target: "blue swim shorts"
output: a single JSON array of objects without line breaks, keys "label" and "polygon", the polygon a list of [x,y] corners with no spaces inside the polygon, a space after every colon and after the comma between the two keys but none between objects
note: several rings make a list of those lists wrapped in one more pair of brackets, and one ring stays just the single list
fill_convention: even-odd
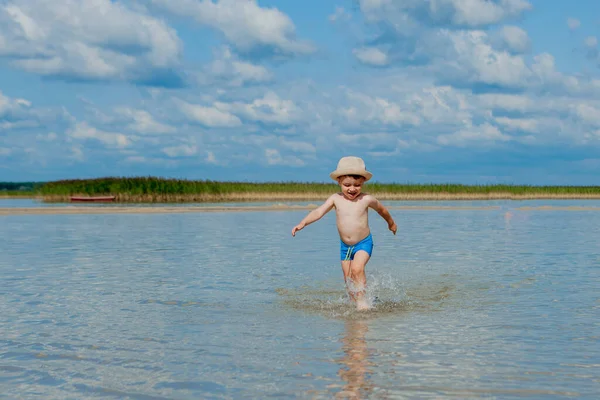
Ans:
[{"label": "blue swim shorts", "polygon": [[348,245],[341,240],[340,239],[341,247],[341,260],[344,261],[353,260],[355,255],[357,251],[362,250],[366,251],[371,257],[373,246],[373,241],[372,236],[369,232],[369,235],[365,238],[359,242],[353,245]]}]

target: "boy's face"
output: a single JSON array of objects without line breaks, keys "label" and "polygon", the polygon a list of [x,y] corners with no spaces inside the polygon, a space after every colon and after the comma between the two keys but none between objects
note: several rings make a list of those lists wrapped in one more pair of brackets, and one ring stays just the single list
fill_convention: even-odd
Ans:
[{"label": "boy's face", "polygon": [[338,181],[341,188],[343,194],[347,199],[352,200],[356,198],[360,195],[363,183],[364,185],[365,178],[361,177],[360,178],[356,178],[348,176],[338,178]]}]

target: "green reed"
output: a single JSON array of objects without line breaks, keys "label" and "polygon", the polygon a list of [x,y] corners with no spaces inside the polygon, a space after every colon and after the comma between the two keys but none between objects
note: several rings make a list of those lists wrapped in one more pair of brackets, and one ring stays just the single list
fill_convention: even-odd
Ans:
[{"label": "green reed", "polygon": [[[292,193],[296,194],[309,193],[333,193],[339,189],[335,183],[299,182],[269,182],[263,183],[241,182],[222,182],[207,180],[193,180],[173,179],[154,177],[107,177],[94,179],[63,180],[45,183],[39,187],[39,191],[43,196],[59,195],[108,195],[127,194],[131,196],[156,194],[167,195],[194,195],[199,194],[222,195],[237,193],[261,194],[276,193]],[[508,193],[516,195],[539,194],[558,195],[565,194],[600,195],[600,186],[541,186],[494,184],[484,185],[442,184],[381,183],[377,182],[368,182],[364,188],[371,193],[416,193],[473,194]]]},{"label": "green reed", "polygon": [[31,190],[13,190],[15,191],[7,190],[1,190],[0,193],[0,197],[15,197],[13,198],[20,197],[35,197],[37,193],[35,191]]},{"label": "green reed", "polygon": [[40,189],[41,195],[67,195],[80,194],[93,195],[124,194],[135,195],[158,194],[219,194],[242,193],[268,193],[272,192],[301,193],[308,190],[326,193],[336,189],[336,184],[302,183],[292,182],[270,183],[226,182],[221,182],[206,180],[191,180],[171,179],[152,177],[109,177],[105,178],[55,181],[44,184]]}]

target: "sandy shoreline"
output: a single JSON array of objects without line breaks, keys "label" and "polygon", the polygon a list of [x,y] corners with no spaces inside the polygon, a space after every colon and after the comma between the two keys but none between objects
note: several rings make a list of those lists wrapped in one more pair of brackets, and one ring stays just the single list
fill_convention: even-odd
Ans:
[{"label": "sandy shoreline", "polygon": [[[256,212],[279,211],[308,211],[314,209],[318,205],[312,204],[303,206],[289,205],[248,206],[207,206],[203,207],[193,206],[170,207],[166,206],[151,207],[143,206],[132,207],[128,206],[102,206],[98,207],[82,206],[47,207],[28,207],[0,208],[0,216],[29,215],[66,215],[89,214],[154,214],[177,213],[198,213],[221,212]],[[389,206],[388,210],[446,210],[453,211],[476,210],[500,210],[501,206],[424,206]],[[532,207],[524,206],[509,209],[512,211],[600,211],[600,207],[574,206],[538,206]]]},{"label": "sandy shoreline", "polygon": [[[202,207],[194,206],[183,206],[177,207],[161,206],[155,207],[139,206],[135,207],[129,206],[98,206],[100,207],[80,206],[48,207],[26,207],[0,208],[0,216],[23,215],[54,215],[65,214],[69,215],[80,214],[153,214],[176,213],[192,213],[225,212],[290,211],[297,211],[301,210],[308,211],[318,207],[315,204],[300,206],[288,205],[248,206],[206,206]],[[388,209],[393,210],[486,210],[501,209],[497,206],[389,206]]]}]

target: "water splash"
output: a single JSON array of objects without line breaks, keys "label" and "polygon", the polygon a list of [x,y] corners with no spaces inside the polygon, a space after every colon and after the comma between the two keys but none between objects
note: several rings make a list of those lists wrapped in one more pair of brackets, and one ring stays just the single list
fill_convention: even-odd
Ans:
[{"label": "water splash", "polygon": [[275,289],[279,295],[284,306],[309,313],[315,313],[330,318],[349,320],[355,320],[368,319],[387,315],[417,312],[431,312],[438,311],[451,299],[456,287],[450,282],[405,283],[389,274],[375,274],[368,275],[368,282],[365,296],[370,308],[366,310],[359,310],[349,296],[343,284],[328,285],[324,283],[314,286],[304,285],[295,289],[279,288]]}]

